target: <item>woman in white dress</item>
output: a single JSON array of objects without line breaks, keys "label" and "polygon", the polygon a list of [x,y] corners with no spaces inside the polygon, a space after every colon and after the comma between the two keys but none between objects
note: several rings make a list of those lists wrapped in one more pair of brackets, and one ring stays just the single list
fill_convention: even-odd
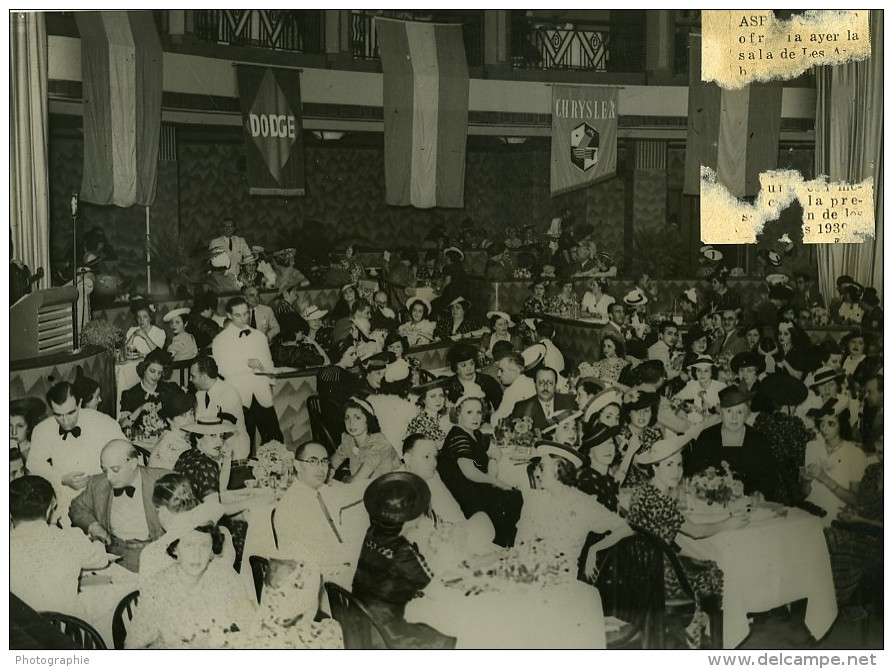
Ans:
[{"label": "woman in white dress", "polygon": [[133,350],[143,356],[158,348],[164,348],[166,337],[165,332],[153,324],[154,308],[148,301],[137,301],[131,305],[130,310],[136,322],[127,332],[125,336],[125,350]]},{"label": "woman in white dress", "polygon": [[607,287],[607,280],[603,278],[592,278],[588,283],[588,289],[582,298],[581,307],[583,314],[603,320],[608,320],[608,309],[616,300],[611,296],[604,292]]},{"label": "woman in white dress", "polygon": [[410,318],[398,328],[398,333],[407,338],[410,347],[427,345],[435,341],[434,331],[436,324],[428,318],[431,312],[431,306],[429,301],[420,297],[412,297],[405,303]]}]

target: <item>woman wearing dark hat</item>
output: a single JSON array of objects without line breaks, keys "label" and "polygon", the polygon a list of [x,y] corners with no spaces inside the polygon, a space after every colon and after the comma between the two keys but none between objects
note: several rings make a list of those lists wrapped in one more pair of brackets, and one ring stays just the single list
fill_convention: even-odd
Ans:
[{"label": "woman wearing dark hat", "polygon": [[445,412],[446,404],[445,388],[450,381],[450,377],[440,377],[426,383],[419,385],[412,389],[411,393],[416,396],[419,407],[418,413],[410,422],[407,428],[407,435],[421,434],[441,446],[446,437],[446,433],[441,427]]},{"label": "woman wearing dark hat", "polygon": [[489,281],[504,281],[513,278],[514,270],[514,263],[513,263],[507,247],[503,242],[495,242],[486,248],[488,259],[485,268],[485,275]]},{"label": "woman wearing dark hat", "polygon": [[737,386],[730,386],[720,391],[720,424],[710,426],[703,430],[691,450],[684,455],[685,471],[688,476],[697,474],[712,466],[721,471],[723,461],[727,462],[737,478],[744,483],[745,495],[760,491],[766,498],[773,499],[777,498],[779,469],[771,450],[759,433],[746,423],[749,413],[748,403],[754,395],[742,392]]},{"label": "woman wearing dark hat", "polygon": [[763,378],[757,386],[757,393],[751,404],[752,410],[760,413],[753,422],[753,426],[763,441],[767,443],[778,466],[780,475],[784,488],[774,495],[774,499],[789,505],[799,500],[802,496],[797,484],[807,442],[813,438],[812,432],[794,412],[797,406],[806,400],[808,392],[803,382],[785,373],[772,373]]},{"label": "woman wearing dark hat", "polygon": [[430,492],[424,480],[408,472],[394,472],[382,476],[373,481],[366,490],[363,501],[370,518],[370,526],[365,536],[352,585],[352,592],[370,611],[375,620],[385,628],[396,647],[402,649],[455,649],[456,638],[447,636],[422,623],[408,623],[405,619],[405,606],[413,599],[418,596],[431,581],[433,576],[418,548],[404,536],[405,524],[422,516],[430,506]]},{"label": "woman wearing dark hat", "polygon": [[195,396],[181,391],[177,391],[166,394],[163,400],[159,416],[167,421],[169,428],[162,433],[152,450],[148,466],[173,470],[180,455],[191,447],[191,434],[182,428],[195,422]]},{"label": "woman wearing dark hat", "polygon": [[10,447],[18,450],[23,461],[26,462],[31,448],[31,436],[34,426],[43,419],[46,409],[45,403],[35,396],[10,400],[10,415],[9,419],[10,439]]},{"label": "woman wearing dark hat", "polygon": [[696,362],[699,358],[707,353],[710,343],[709,334],[700,325],[696,325],[682,336],[685,355],[683,362],[683,370],[688,371],[691,365]]},{"label": "woman wearing dark hat", "polygon": [[861,324],[864,314],[860,302],[864,288],[856,282],[852,282],[843,287],[842,298],[842,302],[836,313],[832,313],[832,317],[836,316],[837,321],[846,325],[856,325]]},{"label": "woman wearing dark hat", "polygon": [[450,414],[455,424],[448,434],[438,457],[438,470],[443,481],[468,518],[481,511],[488,515],[496,531],[495,543],[506,548],[513,545],[517,523],[523,501],[519,492],[489,473],[489,439],[482,434],[480,428],[483,418],[483,399],[479,397],[465,396],[458,399]]},{"label": "woman wearing dark hat", "polygon": [[443,278],[443,282],[440,299],[443,304],[448,304],[454,300],[467,292],[466,268],[464,264],[465,255],[462,250],[454,246],[451,246],[443,250],[443,254],[449,263],[442,270]]},{"label": "woman wearing dark hat", "polygon": [[[562,554],[571,560],[578,559],[584,565],[583,572],[590,577],[595,577],[595,552],[609,547],[632,533],[627,523],[616,514],[576,487],[578,473],[586,464],[587,458],[571,447],[557,442],[541,441],[537,444],[533,461],[538,471],[536,478],[538,488],[524,492],[524,504],[518,524],[517,543],[542,542],[547,549],[555,555]],[[602,535],[602,539],[588,547],[587,554],[583,554],[590,531]]]},{"label": "woman wearing dark hat", "polygon": [[847,377],[854,377],[859,366],[867,359],[866,348],[867,343],[865,334],[857,330],[849,333],[841,339],[841,348],[845,351],[845,355],[842,365],[842,370]]},{"label": "woman wearing dark hat", "polygon": [[160,408],[165,394],[178,390],[177,385],[164,380],[170,372],[171,357],[168,353],[160,349],[154,349],[137,365],[136,372],[141,381],[123,392],[121,396],[119,422],[123,427],[138,431],[145,428],[150,416],[157,416],[157,412]]},{"label": "woman wearing dark hat", "polygon": [[621,418],[621,428],[616,437],[616,442],[619,447],[613,464],[618,472],[626,461],[628,468],[625,479],[620,481],[621,486],[635,486],[644,480],[644,475],[637,467],[629,466],[630,450],[634,455],[650,448],[652,444],[664,437],[663,431],[657,424],[657,409],[660,399],[659,393],[632,391],[624,397]]},{"label": "woman wearing dark hat", "polygon": [[737,386],[741,392],[747,394],[755,391],[756,386],[766,369],[765,357],[749,351],[734,355],[730,362],[730,368],[733,374],[738,380]]},{"label": "woman wearing dark hat", "polygon": [[620,427],[599,426],[580,447],[580,454],[588,456],[589,465],[579,470],[576,483],[577,487],[586,494],[595,496],[599,503],[609,510],[616,512],[618,508],[620,484],[625,478],[635,452],[631,449],[627,449],[627,457],[616,467],[615,460],[617,453],[617,446],[614,439],[620,432]]},{"label": "woman wearing dark hat", "polygon": [[454,376],[450,378],[446,386],[446,394],[450,403],[454,403],[463,395],[484,395],[488,404],[487,411],[492,411],[499,407],[503,397],[503,390],[498,381],[486,374],[481,373],[479,367],[478,352],[474,347],[468,344],[459,343],[450,348],[447,354],[447,361]]},{"label": "woman wearing dark hat", "polygon": [[[688,436],[683,435],[657,441],[651,447],[636,458],[637,465],[648,469],[647,479],[635,488],[626,521],[634,526],[644,528],[673,546],[679,532],[695,538],[711,536],[721,531],[741,528],[747,524],[747,518],[736,515],[714,523],[695,524],[685,518],[680,505],[679,487],[683,478],[683,460],[681,452],[688,442]],[[695,616],[686,629],[687,642],[690,648],[702,647],[702,638],[706,631],[707,616],[701,609],[701,601],[707,597],[722,597],[723,574],[716,563],[711,561],[694,561],[682,556],[682,566],[695,593],[696,603]],[[681,594],[682,590],[669,561],[664,561],[665,593],[668,598]]]},{"label": "woman wearing dark hat", "polygon": [[362,382],[355,371],[357,364],[357,349],[352,340],[348,338],[335,342],[329,352],[330,358],[333,364],[322,368],[318,371],[316,376],[317,394],[333,402],[340,407],[361,388]]},{"label": "woman wearing dark hat", "polygon": [[439,339],[446,339],[474,333],[482,329],[482,323],[467,314],[472,304],[460,295],[447,304],[445,311],[438,323],[435,330],[435,337]]},{"label": "woman wearing dark hat", "polygon": [[883,331],[883,311],[880,307],[880,300],[876,290],[872,287],[868,287],[864,291],[861,298],[860,305],[864,313],[861,322],[861,330],[872,333],[879,333]]}]

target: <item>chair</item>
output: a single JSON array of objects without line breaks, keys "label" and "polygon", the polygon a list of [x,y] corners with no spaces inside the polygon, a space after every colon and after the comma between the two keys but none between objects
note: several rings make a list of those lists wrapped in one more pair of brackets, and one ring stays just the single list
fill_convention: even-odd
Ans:
[{"label": "chair", "polygon": [[252,555],[248,558],[251,569],[258,603],[260,604],[266,575],[270,565],[269,559],[258,555]]},{"label": "chair", "polygon": [[345,649],[395,649],[394,645],[385,629],[377,623],[371,613],[364,604],[357,599],[348,591],[332,582],[325,582],[324,585],[329,601],[333,618],[341,625]]},{"label": "chair", "polygon": [[127,634],[127,628],[129,624],[133,619],[135,610],[139,599],[140,591],[134,591],[125,596],[116,607],[113,615],[112,628],[113,645],[115,649],[123,649]]},{"label": "chair", "polygon": [[314,394],[307,399],[307,405],[310,421],[312,437],[326,448],[330,455],[336,451],[340,442],[341,435],[344,431],[342,411],[335,402]]},{"label": "chair", "polygon": [[634,648],[651,649],[660,647],[663,625],[664,603],[664,585],[663,554],[641,533],[637,532],[606,550],[601,558],[595,584],[600,593],[605,615],[617,618],[625,623],[618,631],[607,633],[607,648]]},{"label": "chair", "polygon": [[78,649],[89,650],[106,650],[107,647],[101,636],[91,625],[79,618],[58,612],[41,612],[40,616],[63,633]]}]

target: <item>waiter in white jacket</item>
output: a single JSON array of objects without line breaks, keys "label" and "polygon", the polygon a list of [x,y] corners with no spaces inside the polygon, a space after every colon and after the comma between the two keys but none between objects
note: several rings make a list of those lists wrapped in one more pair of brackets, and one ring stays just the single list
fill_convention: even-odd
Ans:
[{"label": "waiter in white jacket", "polygon": [[[282,442],[283,437],[273,403],[271,387],[274,383],[273,379],[262,372],[272,372],[274,367],[267,339],[261,332],[249,326],[250,313],[246,300],[241,296],[230,299],[227,303],[228,324],[214,339],[212,345],[212,356],[217,364],[220,375],[240,393],[244,410],[246,431],[253,443],[255,429],[260,433],[260,444],[273,440]],[[252,442],[251,454],[256,451]]]}]

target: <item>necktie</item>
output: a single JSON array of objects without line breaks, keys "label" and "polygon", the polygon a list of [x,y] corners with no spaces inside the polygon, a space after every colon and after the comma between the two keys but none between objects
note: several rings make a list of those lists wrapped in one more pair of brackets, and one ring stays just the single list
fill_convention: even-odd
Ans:
[{"label": "necktie", "polygon": [[229,251],[233,251],[233,242],[231,237],[227,239],[229,239]]},{"label": "necktie", "polygon": [[339,543],[344,543],[336,527],[328,510],[322,497],[321,492],[317,489],[317,498],[320,505],[322,511],[325,517],[336,537]]},{"label": "necktie", "polygon": [[246,336],[250,335],[251,331],[250,329],[246,329],[239,332],[239,338],[244,337],[248,337]]},{"label": "necktie", "polygon": [[126,486],[122,488],[117,488],[113,489],[113,493],[115,497],[119,497],[126,492],[128,498],[133,498],[135,491],[135,486]]},{"label": "necktie", "polygon": [[250,324],[251,328],[257,329],[257,323],[255,309],[251,309],[251,315]]},{"label": "necktie", "polygon": [[78,438],[81,434],[81,428],[78,426],[76,426],[70,430],[66,430],[60,426],[59,429],[59,433],[63,440],[66,440],[68,435],[71,434],[74,438]]},{"label": "necktie", "polygon": [[206,409],[207,408],[209,408],[210,404],[210,398],[207,392],[205,394],[205,400],[204,400]]}]

